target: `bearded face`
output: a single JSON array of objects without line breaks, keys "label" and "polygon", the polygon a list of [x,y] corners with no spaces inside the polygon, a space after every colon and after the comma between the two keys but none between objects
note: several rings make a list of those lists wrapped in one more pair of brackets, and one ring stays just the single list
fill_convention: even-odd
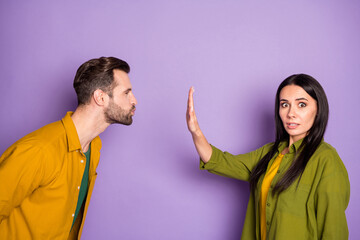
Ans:
[{"label": "bearded face", "polygon": [[108,98],[108,103],[104,110],[104,116],[107,123],[112,124],[116,123],[126,125],[131,125],[133,120],[132,118],[135,113],[135,105],[138,103],[132,91],[132,87],[127,73],[116,69],[112,72],[114,73],[114,78],[113,89],[111,90],[111,94],[107,92]]},{"label": "bearded face", "polygon": [[126,110],[121,107],[115,103],[114,102],[113,100],[110,100],[109,105],[104,111],[106,122],[110,124],[116,124],[114,123],[126,125],[131,125],[133,121],[132,117],[134,114],[135,107],[134,105],[128,110]]}]

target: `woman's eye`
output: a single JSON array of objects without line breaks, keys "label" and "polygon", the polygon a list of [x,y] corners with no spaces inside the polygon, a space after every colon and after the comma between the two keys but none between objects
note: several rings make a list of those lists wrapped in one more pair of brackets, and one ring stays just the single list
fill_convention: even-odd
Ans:
[{"label": "woman's eye", "polygon": [[281,106],[282,107],[284,108],[288,106],[288,103],[282,103]]},{"label": "woman's eye", "polygon": [[299,107],[306,107],[306,104],[304,103],[299,103]]}]

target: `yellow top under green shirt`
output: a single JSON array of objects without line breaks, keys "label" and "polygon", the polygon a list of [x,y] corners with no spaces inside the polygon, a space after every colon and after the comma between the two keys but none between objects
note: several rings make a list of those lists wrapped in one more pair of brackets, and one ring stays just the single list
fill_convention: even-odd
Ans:
[{"label": "yellow top under green shirt", "polygon": [[265,175],[262,185],[261,189],[260,202],[260,218],[261,236],[261,240],[266,240],[266,203],[269,190],[271,186],[272,181],[274,178],[279,168],[281,161],[282,160],[284,155],[280,153],[279,154],[276,158],[268,171]]}]

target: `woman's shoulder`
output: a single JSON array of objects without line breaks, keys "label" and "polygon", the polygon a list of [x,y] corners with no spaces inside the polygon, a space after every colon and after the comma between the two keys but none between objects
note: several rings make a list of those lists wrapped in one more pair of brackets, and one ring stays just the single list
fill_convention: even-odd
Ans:
[{"label": "woman's shoulder", "polygon": [[269,152],[273,147],[275,143],[276,142],[271,142],[269,143],[268,143],[258,148],[253,152],[256,152],[261,153],[263,155]]},{"label": "woman's shoulder", "polygon": [[328,143],[324,141],[322,141],[312,157],[318,164],[324,168],[328,169],[330,171],[341,171],[345,170],[346,172],[346,169],[338,153],[334,147]]},{"label": "woman's shoulder", "polygon": [[260,148],[266,149],[270,149],[274,146],[275,142],[271,142],[269,143],[268,143],[264,145],[261,147]]},{"label": "woman's shoulder", "polygon": [[338,157],[339,159],[339,156],[335,148],[330,144],[324,141],[322,141],[319,145],[317,149],[314,154],[316,154],[320,156],[322,156],[326,155],[330,157],[330,156],[334,157]]}]

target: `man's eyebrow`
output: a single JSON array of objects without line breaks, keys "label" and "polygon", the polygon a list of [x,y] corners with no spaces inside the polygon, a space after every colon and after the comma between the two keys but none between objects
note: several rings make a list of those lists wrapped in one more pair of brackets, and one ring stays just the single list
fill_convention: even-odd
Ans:
[{"label": "man's eyebrow", "polygon": [[124,90],[124,92],[128,92],[132,91],[132,88],[127,88],[129,89]]}]

